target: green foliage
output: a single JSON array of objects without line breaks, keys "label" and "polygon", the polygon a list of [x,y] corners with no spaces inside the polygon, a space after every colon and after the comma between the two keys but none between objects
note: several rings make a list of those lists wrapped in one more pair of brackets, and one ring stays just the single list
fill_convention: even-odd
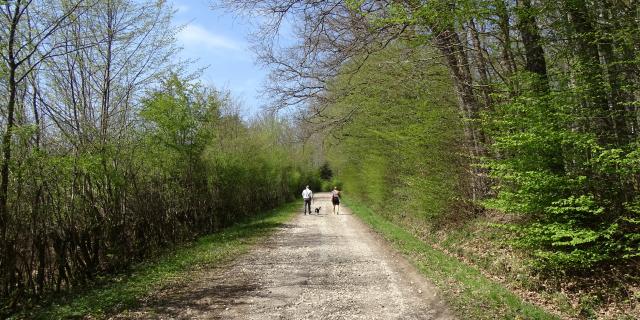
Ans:
[{"label": "green foliage", "polygon": [[335,177],[330,180],[322,180],[321,184],[321,188],[320,190],[325,192],[329,192],[331,191],[336,187],[337,187],[339,191],[343,189],[343,185],[342,181]]},{"label": "green foliage", "polygon": [[[466,143],[470,152],[484,157],[480,164],[486,169],[475,174],[482,177],[486,171],[492,179],[493,192],[478,195],[488,207],[522,215],[514,228],[520,236],[516,243],[534,251],[538,267],[568,270],[588,270],[596,265],[625,263],[636,258],[640,247],[637,202],[639,187],[638,93],[640,88],[638,48],[632,44],[638,42],[636,8],[616,1],[562,1],[551,3],[531,1],[459,1],[393,2],[380,9],[373,9],[368,1],[347,1],[348,8],[365,17],[377,28],[408,27],[411,42],[424,47],[435,46],[443,54],[455,83],[467,131]],[[373,199],[379,199],[384,189],[379,185],[393,180],[385,176],[389,166],[384,154],[365,151],[360,162],[363,183],[346,186],[367,190]],[[369,106],[372,100],[382,99],[398,89],[388,84],[380,90],[370,89],[356,103]],[[370,136],[389,137],[388,142],[401,144],[407,135],[394,136],[376,132]],[[471,50],[456,53],[459,38],[462,46],[472,46]],[[403,83],[410,71],[405,70],[402,75],[390,73]],[[355,171],[340,172],[348,183]],[[407,108],[398,103],[387,106],[407,112]],[[475,116],[476,109],[482,113],[483,121],[478,123]],[[368,140],[360,134],[359,143],[370,145]],[[380,127],[369,122],[368,130],[375,131]],[[382,74],[389,71],[379,63]],[[418,184],[422,179],[406,180]],[[402,123],[411,127],[411,119]],[[431,88],[423,82],[422,88]]]},{"label": "green foliage", "polygon": [[223,102],[215,92],[211,93],[201,89],[196,85],[182,82],[176,75],[172,75],[164,82],[161,90],[153,93],[145,101],[140,114],[149,126],[150,139],[153,144],[158,143],[165,147],[173,149],[177,152],[189,154],[201,152],[205,144],[214,138],[214,127],[219,117],[219,108]]},{"label": "green foliage", "polygon": [[354,213],[362,219],[375,230],[381,233],[394,247],[405,255],[414,265],[439,288],[458,317],[462,319],[557,319],[557,317],[546,312],[540,308],[525,302],[503,286],[490,280],[476,269],[441,251],[433,248],[431,244],[413,235],[404,228],[398,226],[376,214],[366,206],[347,198],[347,202]]},{"label": "green foliage", "polygon": [[638,173],[637,142],[619,146],[604,144],[596,132],[585,126],[582,117],[587,117],[591,110],[583,110],[579,104],[580,93],[563,90],[540,95],[533,91],[525,91],[518,98],[498,106],[495,111],[487,115],[487,126],[495,140],[492,148],[500,157],[485,161],[493,177],[501,182],[495,186],[497,197],[486,201],[486,205],[502,210],[523,214],[527,223],[518,225],[516,229],[520,236],[514,243],[532,250],[538,258],[535,262],[537,268],[551,270],[580,270],[592,268],[597,265],[631,258],[637,256],[640,244],[637,237],[639,231],[633,202],[625,199],[624,194],[633,186],[635,177]]},{"label": "green foliage", "polygon": [[320,167],[319,172],[320,178],[324,180],[331,180],[333,176],[333,173],[327,161]]},{"label": "green foliage", "polygon": [[[136,126],[125,127],[119,136],[74,146],[69,144],[70,150],[35,149],[21,156],[23,161],[12,163],[12,174],[23,179],[14,181],[21,187],[11,191],[9,200],[12,210],[8,239],[28,239],[40,256],[33,253],[32,264],[16,264],[16,274],[28,275],[48,273],[47,277],[22,276],[13,280],[21,283],[11,295],[2,296],[2,316],[18,308],[30,308],[32,300],[26,298],[81,287],[94,282],[96,277],[122,271],[163,249],[212,232],[294,199],[302,189],[303,184],[313,181],[319,188],[320,180],[318,170],[307,165],[307,156],[301,147],[287,138],[292,126],[287,121],[274,117],[257,118],[250,122],[244,121],[237,115],[223,112],[229,102],[225,95],[182,79],[176,75],[171,75],[142,100]],[[123,300],[116,296],[98,297],[110,306],[148,289],[143,286],[129,293],[123,291]],[[17,136],[28,136],[34,134],[32,127],[24,126]]]},{"label": "green foliage", "polygon": [[329,163],[342,184],[345,193],[369,202],[373,208],[398,221],[420,221],[432,224],[442,223],[456,213],[453,208],[460,191],[459,186],[464,183],[460,173],[464,170],[464,160],[458,152],[461,133],[460,120],[453,103],[448,97],[450,82],[443,67],[427,67],[423,62],[433,58],[433,53],[423,49],[415,49],[398,44],[368,58],[365,64],[359,67],[357,72],[352,74],[348,66],[345,76],[337,79],[331,85],[331,93],[336,101],[328,108],[333,117],[350,116],[349,121],[331,135],[337,136],[328,149]]}]

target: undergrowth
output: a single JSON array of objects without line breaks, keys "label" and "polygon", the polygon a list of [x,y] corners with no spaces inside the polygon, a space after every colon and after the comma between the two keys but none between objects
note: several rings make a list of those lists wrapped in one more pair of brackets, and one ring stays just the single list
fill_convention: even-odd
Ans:
[{"label": "undergrowth", "polygon": [[266,236],[276,228],[292,217],[296,208],[300,207],[300,202],[293,202],[265,213],[245,222],[237,224],[214,234],[203,236],[193,243],[176,249],[156,259],[142,263],[132,268],[128,273],[110,277],[108,281],[90,288],[68,294],[34,310],[13,316],[8,319],[58,319],[79,318],[89,316],[93,318],[104,318],[111,314],[134,307],[139,304],[141,299],[160,288],[188,281],[190,274],[195,271],[224,263],[248,250],[250,246]]}]

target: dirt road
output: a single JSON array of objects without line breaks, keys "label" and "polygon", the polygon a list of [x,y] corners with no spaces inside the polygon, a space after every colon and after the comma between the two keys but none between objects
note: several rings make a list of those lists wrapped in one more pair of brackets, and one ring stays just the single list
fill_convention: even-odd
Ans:
[{"label": "dirt road", "polygon": [[157,294],[140,309],[120,315],[115,318],[160,319],[454,319],[436,295],[436,290],[425,280],[403,259],[394,253],[344,206],[339,215],[333,215],[329,195],[323,193],[316,195],[314,207],[321,207],[320,214],[306,215],[301,214],[266,241],[225,268],[207,271],[195,276],[188,286],[167,289]]}]

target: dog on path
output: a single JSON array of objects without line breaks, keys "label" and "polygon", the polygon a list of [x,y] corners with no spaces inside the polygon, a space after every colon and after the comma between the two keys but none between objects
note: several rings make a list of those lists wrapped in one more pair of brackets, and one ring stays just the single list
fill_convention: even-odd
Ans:
[{"label": "dog on path", "polygon": [[315,213],[318,214],[319,214],[321,207],[317,207],[316,209],[315,207]]}]

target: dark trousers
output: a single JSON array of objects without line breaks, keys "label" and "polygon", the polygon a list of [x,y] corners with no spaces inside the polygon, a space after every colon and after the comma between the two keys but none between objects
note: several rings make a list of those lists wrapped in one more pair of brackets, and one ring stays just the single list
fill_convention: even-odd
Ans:
[{"label": "dark trousers", "polygon": [[305,215],[307,211],[307,206],[308,208],[309,213],[310,215],[312,211],[311,210],[311,199],[304,199],[304,209]]}]

